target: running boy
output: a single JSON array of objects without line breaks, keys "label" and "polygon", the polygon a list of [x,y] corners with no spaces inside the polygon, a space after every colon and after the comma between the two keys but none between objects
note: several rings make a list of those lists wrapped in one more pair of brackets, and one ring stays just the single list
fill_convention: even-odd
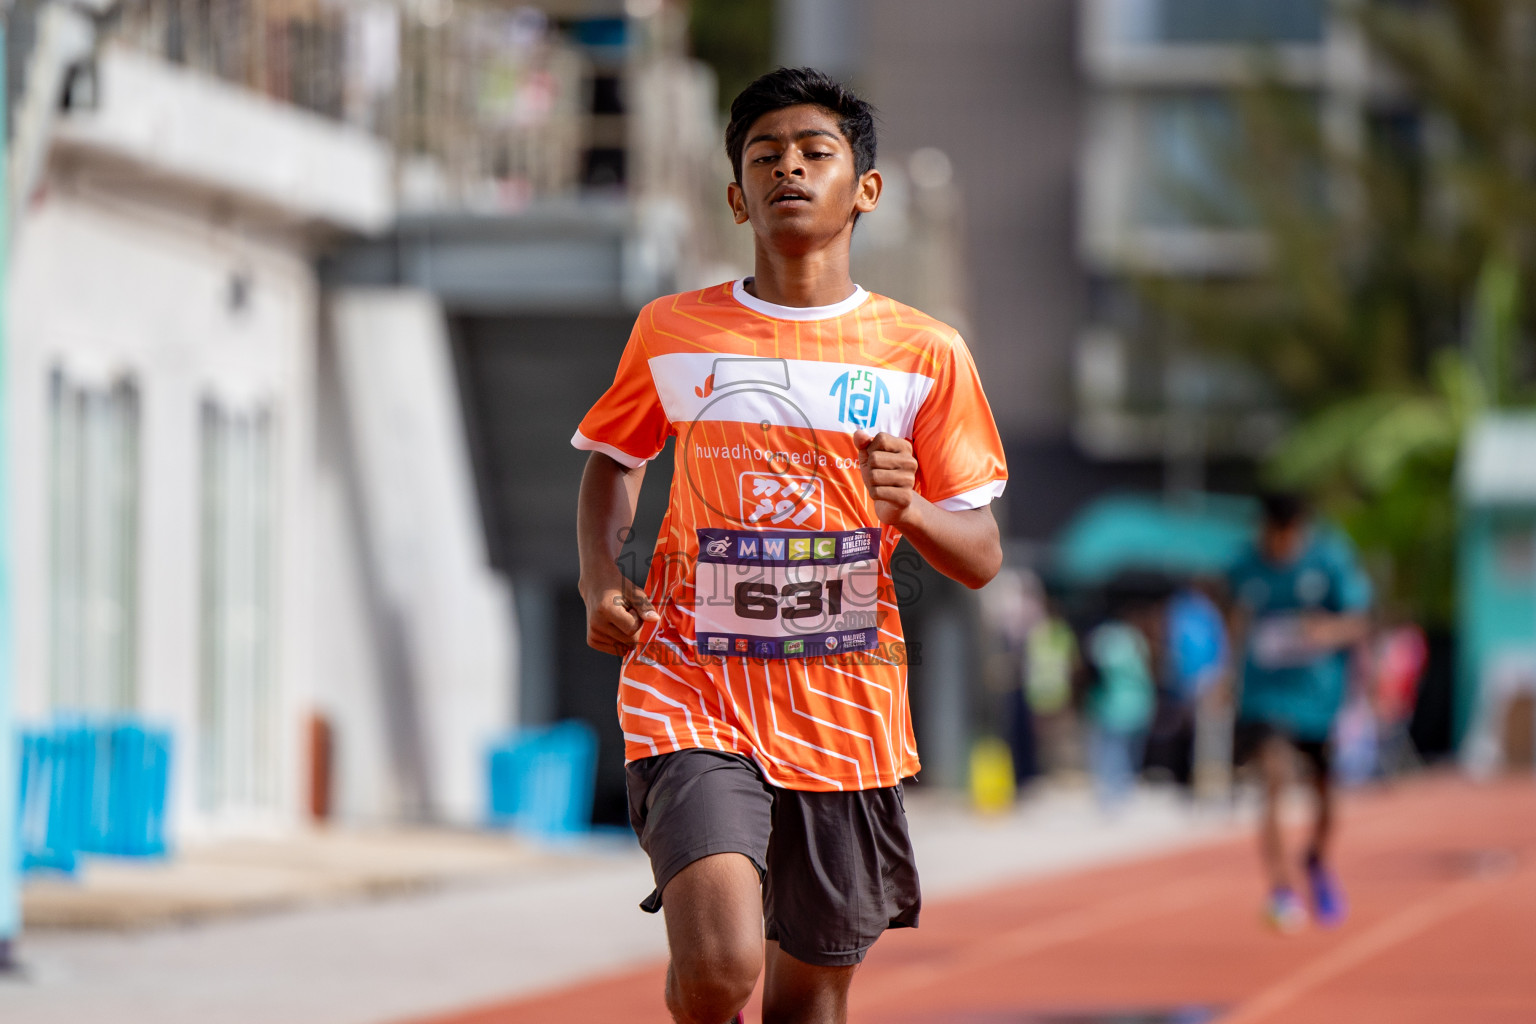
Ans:
[{"label": "running boy", "polygon": [[1298,896],[1284,847],[1279,806],[1291,774],[1293,753],[1306,762],[1316,801],[1313,825],[1302,862],[1314,917],[1326,927],[1340,923],[1346,913],[1343,895],[1327,861],[1335,811],[1329,736],[1346,694],[1347,650],[1366,637],[1371,588],[1343,537],[1312,528],[1302,502],[1293,495],[1266,495],[1258,544],[1235,564],[1228,577],[1236,613],[1233,634],[1245,647],[1233,750],[1237,763],[1254,762],[1262,778],[1264,798],[1259,841],[1271,891],[1265,914],[1275,929],[1292,933],[1306,924],[1307,912]]},{"label": "running boy", "polygon": [[[664,998],[680,1024],[722,1024],[740,1012],[765,969],[764,1014],[767,1021],[842,1022],[852,973],[885,928],[917,925],[921,895],[902,805],[901,780],[919,770],[907,704],[905,652],[888,559],[902,535],[937,569],[971,587],[984,586],[1002,564],[998,529],[989,508],[1007,481],[1001,445],[972,360],[955,330],[895,301],[868,293],[850,279],[849,248],[856,218],[875,210],[881,194],[872,109],[844,87],[812,69],[779,69],[750,84],[733,102],[725,145],[736,175],[726,194],[737,224],[750,224],[755,240],[754,277],[653,301],[641,311],[612,385],[582,421],[572,444],[588,451],[577,522],[589,645],[622,656],[617,708],[625,736],[631,820],[652,863],[656,888],[641,906],[664,911],[671,956]],[[629,585],[615,564],[646,469],[670,436],[677,440],[669,506],[644,592]]]}]

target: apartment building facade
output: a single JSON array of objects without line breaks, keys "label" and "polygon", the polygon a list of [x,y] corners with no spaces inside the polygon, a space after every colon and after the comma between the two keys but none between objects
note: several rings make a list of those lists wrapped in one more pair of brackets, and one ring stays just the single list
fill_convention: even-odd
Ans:
[{"label": "apartment building facade", "polygon": [[485,565],[449,356],[429,317],[407,341],[379,336],[381,378],[405,365],[415,384],[385,414],[412,426],[415,459],[380,467],[353,443],[361,396],[337,380],[317,257],[346,239],[380,233],[394,222],[398,189],[391,111],[406,31],[374,10],[300,10],[259,1],[201,13],[155,0],[95,11],[48,3],[29,10],[23,68],[13,99],[13,222],[5,409],[8,421],[18,709],[23,726],[77,718],[129,718],[170,731],[173,743],[170,814],[175,841],[294,828],[319,811],[352,820],[482,820],[484,745],[512,722],[515,641],[508,589]]}]

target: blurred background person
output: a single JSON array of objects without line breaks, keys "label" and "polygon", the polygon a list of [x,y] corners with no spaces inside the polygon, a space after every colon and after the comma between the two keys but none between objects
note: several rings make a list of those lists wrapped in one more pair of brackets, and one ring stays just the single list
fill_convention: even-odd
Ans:
[{"label": "blurred background person", "polygon": [[1086,695],[1086,723],[1088,758],[1097,800],[1106,812],[1118,811],[1131,796],[1142,765],[1147,733],[1152,721],[1156,703],[1152,647],[1149,637],[1157,606],[1146,594],[1114,587],[1109,595],[1110,615],[1087,636],[1086,645],[1090,679]]},{"label": "blurred background person", "polygon": [[1428,661],[1428,643],[1423,629],[1413,621],[1401,620],[1381,630],[1374,643],[1375,663],[1373,705],[1378,726],[1377,769],[1382,778],[1390,778],[1416,767],[1421,763],[1409,732],[1417,700],[1419,685]]},{"label": "blurred background person", "polygon": [[1041,773],[1037,722],[1024,690],[1028,671],[1028,644],[1035,628],[1044,616],[1043,596],[1038,575],[1027,569],[1004,568],[981,594],[980,612],[990,638],[989,653],[984,671],[994,721],[999,723],[1005,735],[1015,794],[1020,793]]},{"label": "blurred background person", "polygon": [[1062,614],[1059,601],[1048,593],[1044,599],[1043,612],[1030,628],[1026,638],[1021,691],[1033,726],[1040,772],[1047,777],[1057,775],[1077,764],[1077,749],[1074,739],[1076,717],[1072,706],[1073,680],[1081,665],[1076,634]]},{"label": "blurred background person", "polygon": [[1202,587],[1190,581],[1179,585],[1165,604],[1158,712],[1149,741],[1148,763],[1157,765],[1185,793],[1193,792],[1198,732],[1207,696],[1227,667],[1228,649],[1225,624],[1219,609]]},{"label": "blurred background person", "polygon": [[1239,558],[1228,576],[1235,611],[1233,634],[1244,648],[1234,738],[1234,759],[1257,770],[1262,788],[1260,847],[1269,886],[1265,915],[1272,926],[1287,934],[1304,927],[1307,917],[1286,852],[1279,808],[1292,774],[1294,755],[1305,761],[1316,804],[1302,862],[1313,917],[1326,927],[1342,922],[1346,911],[1344,897],[1328,861],[1335,813],[1330,736],[1346,695],[1347,651],[1367,636],[1371,587],[1343,536],[1312,523],[1301,497],[1274,492],[1263,497],[1261,524],[1255,546]]}]

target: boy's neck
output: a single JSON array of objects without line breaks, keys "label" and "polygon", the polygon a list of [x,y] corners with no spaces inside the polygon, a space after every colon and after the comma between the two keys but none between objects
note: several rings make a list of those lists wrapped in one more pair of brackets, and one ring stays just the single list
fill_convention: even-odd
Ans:
[{"label": "boy's neck", "polygon": [[847,245],[840,246],[840,252],[821,251],[799,256],[788,256],[772,252],[759,242],[756,251],[754,277],[746,284],[747,292],[762,301],[782,306],[803,308],[833,305],[850,297],[856,289],[849,270]]}]

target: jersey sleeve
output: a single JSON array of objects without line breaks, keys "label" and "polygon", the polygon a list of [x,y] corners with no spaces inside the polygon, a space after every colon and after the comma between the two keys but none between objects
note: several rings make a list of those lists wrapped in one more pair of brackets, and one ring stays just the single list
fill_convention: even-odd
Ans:
[{"label": "jersey sleeve", "polygon": [[641,325],[645,316],[643,311],[627,342],[612,384],[585,415],[571,441],[576,449],[602,452],[629,468],[638,468],[661,452],[670,433],[671,427],[653,380],[645,351]]},{"label": "jersey sleeve", "polygon": [[1331,610],[1344,614],[1354,614],[1368,611],[1373,600],[1373,589],[1369,578],[1361,566],[1350,542],[1339,538],[1334,538],[1330,553],[1330,590],[1329,603]]},{"label": "jersey sleeve", "polygon": [[916,415],[913,426],[913,450],[918,463],[917,492],[940,508],[953,511],[984,507],[1002,494],[1008,477],[1002,445],[973,360],[962,339],[956,336],[940,358],[933,384]]}]

